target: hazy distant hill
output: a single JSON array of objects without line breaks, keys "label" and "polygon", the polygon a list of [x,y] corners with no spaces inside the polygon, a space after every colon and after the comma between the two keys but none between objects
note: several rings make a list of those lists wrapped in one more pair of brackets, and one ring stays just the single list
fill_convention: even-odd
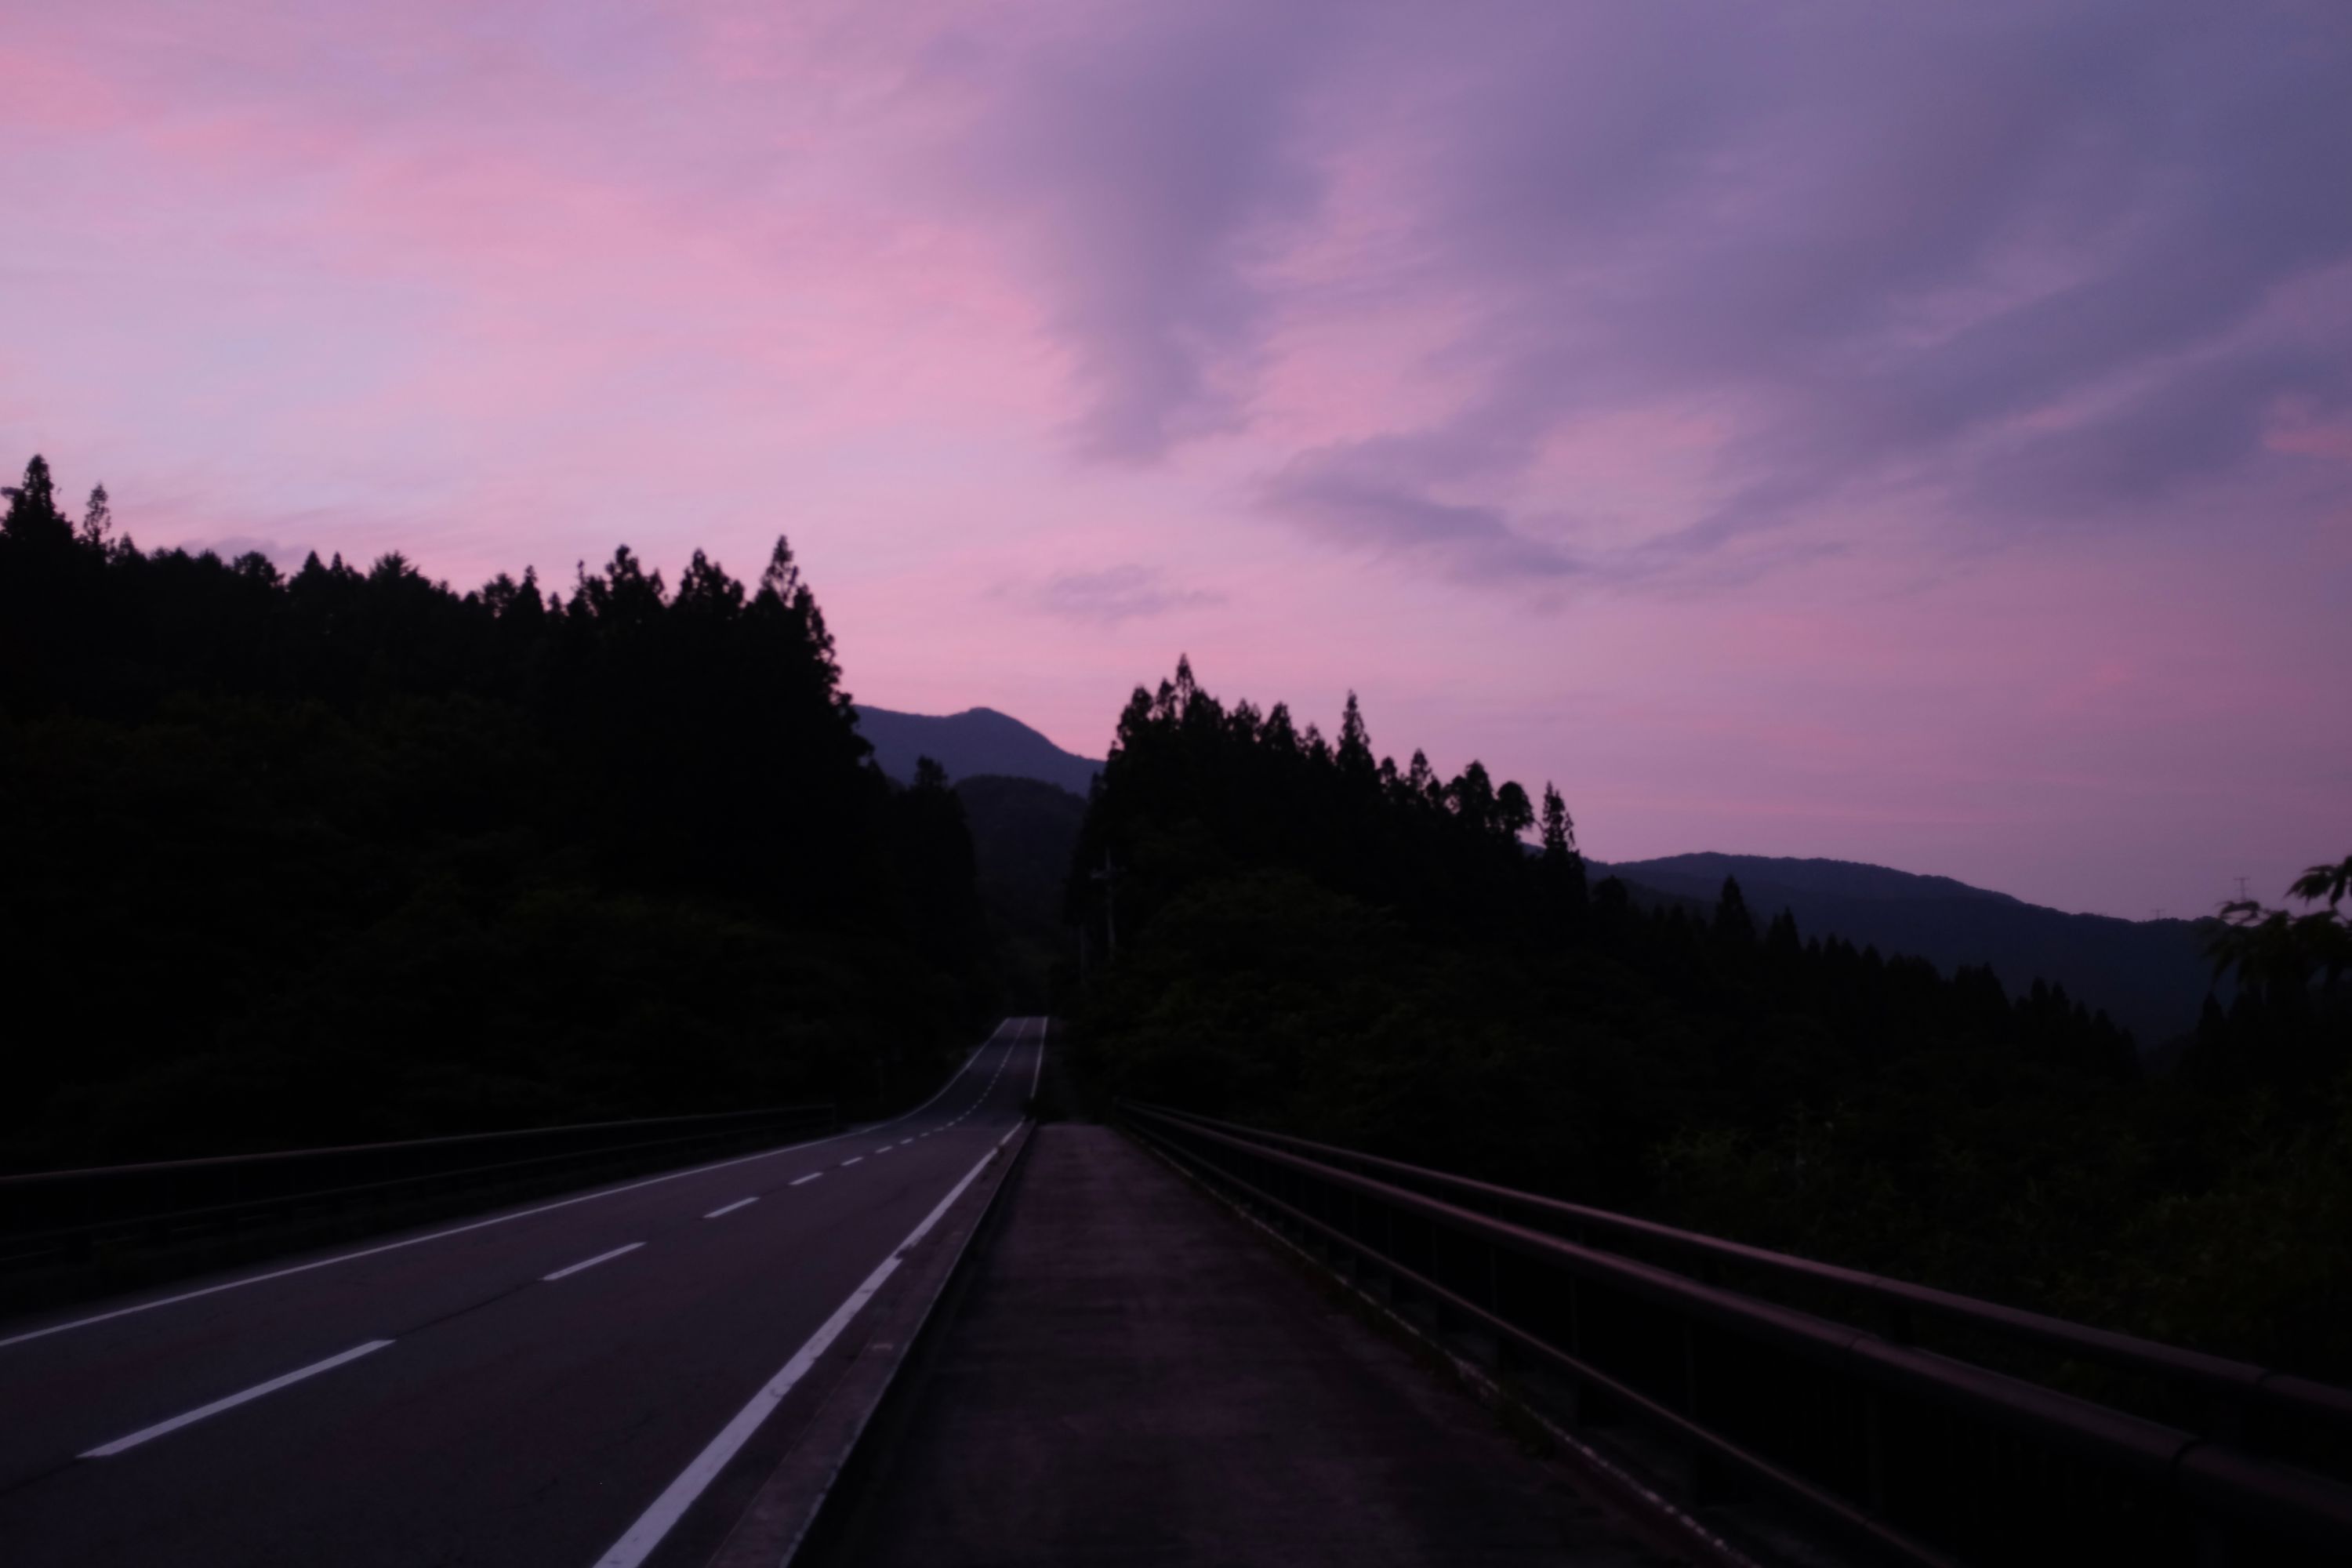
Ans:
[{"label": "hazy distant hill", "polygon": [[1872,865],[1840,861],[1699,853],[1592,868],[1594,877],[1614,873],[1632,884],[1712,904],[1727,875],[1738,878],[1745,899],[1760,920],[1790,909],[1805,936],[1835,934],[1858,943],[1928,958],[1948,973],[1956,965],[1990,963],[2012,995],[2042,976],[2132,1030],[2145,1050],[2192,1028],[2210,983],[2210,964],[2202,955],[2199,922],[2179,920],[2137,921],[2055,910],[1942,877],[1920,876]]},{"label": "hazy distant hill", "polygon": [[[1948,972],[1959,964],[1990,964],[2013,995],[2043,977],[2132,1030],[2144,1050],[2193,1029],[2210,973],[2196,922],[2179,920],[2137,921],[2055,910],[1950,879],[1833,859],[1767,858],[1709,852],[1593,867],[1593,878],[1612,874],[1666,899],[1686,899],[1711,910],[1726,876],[1736,876],[1759,921],[1790,908],[1806,936],[1835,934],[1854,942],[1927,958]],[[985,885],[1020,922],[1042,933],[1066,852],[1090,782],[1102,764],[1062,750],[1041,733],[1008,715],[982,707],[942,717],[860,707],[859,722],[886,773],[906,781],[921,754],[936,758],[954,780],[989,779],[967,795]],[[1035,780],[1081,798],[1076,802],[1010,787],[1015,780]]]},{"label": "hazy distant hill", "polygon": [[946,716],[920,715],[860,706],[857,710],[860,731],[872,743],[883,772],[902,782],[911,779],[919,758],[928,755],[945,768],[964,805],[972,837],[979,892],[991,915],[1010,1005],[1043,1012],[1050,1003],[1047,977],[1070,939],[1061,923],[1061,895],[1092,781],[1103,763],[1063,751],[1040,732],[1007,715],[982,707]]},{"label": "hazy distant hill", "polygon": [[954,787],[965,808],[973,843],[978,889],[994,924],[1009,1005],[1045,1011],[1053,1000],[1047,984],[1055,961],[1066,956],[1074,940],[1062,921],[1063,889],[1087,806],[1086,799],[1056,785],[1034,779],[977,773],[957,779]]},{"label": "hazy distant hill", "polygon": [[977,775],[999,775],[1044,781],[1084,797],[1102,763],[1063,751],[1043,734],[1010,716],[983,707],[948,716],[919,715],[861,706],[856,709],[861,733],[874,745],[877,761],[886,773],[903,782],[911,778],[918,757],[927,755],[940,763],[953,781]]},{"label": "hazy distant hill", "polygon": [[1058,786],[1028,778],[980,774],[959,779],[954,788],[963,802],[973,839],[978,877],[983,895],[1027,928],[1043,932],[1060,931],[1062,892],[1086,809],[1086,800]]}]

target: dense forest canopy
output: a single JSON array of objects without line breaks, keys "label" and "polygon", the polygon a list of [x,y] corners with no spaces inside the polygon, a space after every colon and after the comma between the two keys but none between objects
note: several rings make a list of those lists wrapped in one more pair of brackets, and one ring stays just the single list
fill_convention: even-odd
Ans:
[{"label": "dense forest canopy", "polygon": [[824,1095],[865,1104],[902,1095],[992,1007],[962,807],[937,777],[895,787],[868,762],[818,603],[783,541],[748,585],[697,552],[673,589],[625,548],[557,593],[528,571],[461,595],[390,553],[363,570],[313,555],[289,575],[264,557],[142,552],[116,531],[103,489],[72,520],[36,457],[0,525],[0,806],[11,842],[0,920],[11,1091],[0,1107],[0,1160],[21,1167],[750,1105]]},{"label": "dense forest canopy", "polygon": [[[2330,1305],[2352,1287],[2351,995],[2324,964],[2250,966],[2228,1009],[2214,1002],[2177,1072],[2147,1076],[2127,1035],[2040,980],[1967,968],[1947,979],[1930,963],[1803,934],[1788,912],[1752,909],[1728,881],[1709,915],[1636,907],[1613,879],[1588,887],[1565,802],[1494,779],[1475,763],[1442,780],[1418,752],[1404,765],[1378,757],[1352,696],[1335,742],[1275,707],[1221,703],[1181,664],[1173,679],[1131,698],[1088,813],[1066,895],[1096,961],[1076,1011],[1084,1068],[1100,1092],[1161,1100],[2075,1316],[2337,1375],[2352,1373],[2352,1334]],[[2256,912],[2243,942],[2284,942]]]}]

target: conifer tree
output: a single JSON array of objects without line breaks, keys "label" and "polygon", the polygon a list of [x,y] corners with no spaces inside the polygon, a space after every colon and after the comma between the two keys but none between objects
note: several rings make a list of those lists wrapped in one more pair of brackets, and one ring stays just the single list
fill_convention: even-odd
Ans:
[{"label": "conifer tree", "polygon": [[1543,794],[1541,814],[1541,840],[1544,856],[1549,860],[1560,862],[1576,854],[1573,823],[1561,795],[1555,785],[1548,782]]},{"label": "conifer tree", "polygon": [[1423,804],[1434,805],[1442,803],[1443,789],[1424,752],[1417,748],[1412,755],[1405,779],[1405,787],[1411,798]]},{"label": "conifer tree", "polygon": [[72,539],[72,527],[57,505],[53,477],[45,458],[37,453],[29,459],[20,486],[0,489],[10,501],[4,520],[0,520],[0,531],[12,540],[37,548],[60,545]]},{"label": "conifer tree", "polygon": [[1739,945],[1752,943],[1756,935],[1754,921],[1736,878],[1727,877],[1714,918],[1714,931],[1718,940]]},{"label": "conifer tree", "polygon": [[79,542],[87,547],[95,550],[104,550],[113,525],[109,495],[103,484],[99,484],[89,493],[79,533]]},{"label": "conifer tree", "polygon": [[1555,897],[1571,910],[1582,908],[1588,897],[1584,865],[1576,845],[1574,823],[1557,787],[1548,781],[1544,790],[1540,818],[1542,864],[1547,882],[1555,889]]},{"label": "conifer tree", "polygon": [[1299,748],[1299,739],[1286,702],[1277,701],[1267,713],[1263,733],[1264,742],[1269,752],[1277,756],[1296,755]]},{"label": "conifer tree", "polygon": [[1349,690],[1344,706],[1336,760],[1348,784],[1360,789],[1373,778],[1376,769],[1367,730],[1355,691]]}]

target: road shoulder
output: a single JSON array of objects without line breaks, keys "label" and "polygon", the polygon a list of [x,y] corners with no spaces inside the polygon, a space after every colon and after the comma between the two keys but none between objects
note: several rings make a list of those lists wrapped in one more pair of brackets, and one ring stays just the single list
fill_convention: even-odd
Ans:
[{"label": "road shoulder", "polygon": [[794,1557],[923,1333],[978,1231],[1025,1152],[1034,1130],[1025,1122],[1011,1133],[984,1170],[926,1237],[904,1253],[902,1266],[813,1370],[803,1399],[803,1415],[792,1445],[743,1505],[740,1516],[709,1559],[710,1568],[775,1568]]}]

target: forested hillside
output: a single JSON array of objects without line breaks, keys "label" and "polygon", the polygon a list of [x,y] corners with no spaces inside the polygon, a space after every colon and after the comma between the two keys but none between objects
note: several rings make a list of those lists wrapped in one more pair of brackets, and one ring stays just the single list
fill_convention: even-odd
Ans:
[{"label": "forested hillside", "polygon": [[1118,944],[1075,1008],[1083,1065],[1097,1093],[1163,1100],[2098,1321],[2339,1376],[2352,1370],[2352,1334],[2329,1305],[2352,1289],[2352,1015],[2341,979],[2286,966],[2251,977],[2227,1012],[2211,1007],[2178,1075],[2145,1078],[2127,1035],[2031,976],[2013,992],[1983,969],[1956,973],[1804,932],[1786,915],[1758,924],[1735,882],[1723,886],[1711,917],[1636,908],[1613,879],[1589,887],[1565,802],[1494,780],[1475,762],[1453,780],[1376,756],[1352,697],[1337,738],[1297,728],[1285,707],[1218,702],[1182,667],[1155,692],[1139,689],[1122,717],[1066,896],[1100,949],[1110,932],[1100,870],[1109,867]]},{"label": "forested hillside", "polygon": [[1067,969],[1072,933],[1063,919],[1064,883],[1087,805],[1083,797],[1035,778],[981,774],[958,780],[952,789],[965,810],[972,838],[982,903],[992,931],[1009,1010],[1042,1015],[1053,1010],[1057,973]]},{"label": "forested hillside", "polygon": [[1764,917],[1790,909],[1806,931],[1931,960],[1948,973],[1961,966],[1989,967],[2009,981],[2043,978],[2105,1011],[2135,1034],[2144,1053],[2156,1051],[2193,1030],[2214,976],[2205,950],[2214,919],[2130,921],[2048,909],[1942,877],[1921,876],[1847,861],[1700,853],[1614,865],[1607,869],[1634,887],[1711,901],[1727,877],[1737,877],[1750,906]]},{"label": "forested hillside", "polygon": [[868,762],[816,600],[781,539],[756,583],[740,583],[698,552],[673,589],[625,549],[555,593],[527,571],[461,595],[391,553],[364,569],[313,557],[289,576],[265,558],[144,552],[114,532],[103,491],[72,521],[36,458],[0,527],[0,809],[9,844],[0,898],[7,1095],[0,1098],[0,1163],[25,1168],[830,1098],[868,1107],[910,1092],[994,1005],[961,804],[939,783],[898,788]]}]

